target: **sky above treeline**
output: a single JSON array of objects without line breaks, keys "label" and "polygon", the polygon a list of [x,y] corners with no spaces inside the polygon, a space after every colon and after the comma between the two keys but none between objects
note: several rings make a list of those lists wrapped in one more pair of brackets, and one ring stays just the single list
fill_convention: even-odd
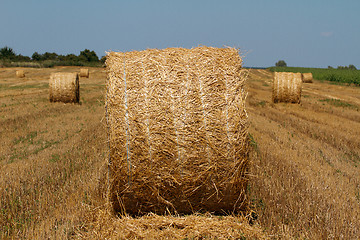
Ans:
[{"label": "sky above treeline", "polygon": [[360,69],[360,0],[304,0],[300,1],[290,0],[104,0],[0,0],[0,48],[6,46],[11,47],[16,53],[31,57],[33,53],[53,52],[64,55],[72,53],[77,55],[84,49],[94,50],[100,58],[110,51],[128,51],[152,48],[182,47],[189,48],[201,45],[220,47],[228,46],[239,48],[243,56],[244,66],[253,67],[273,67],[278,60],[285,60],[288,66],[307,67],[318,67],[322,68],[353,65]]}]

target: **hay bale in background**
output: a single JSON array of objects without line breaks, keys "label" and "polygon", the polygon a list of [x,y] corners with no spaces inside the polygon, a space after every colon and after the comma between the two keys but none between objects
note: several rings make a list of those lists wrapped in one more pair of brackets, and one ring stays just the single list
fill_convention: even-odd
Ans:
[{"label": "hay bale in background", "polygon": [[77,73],[68,73],[58,72],[56,73],[52,73],[50,77],[49,86],[49,98],[50,102],[62,102],[67,103],[71,102],[74,103],[78,103],[79,101],[79,77]]},{"label": "hay bale in background", "polygon": [[16,73],[16,77],[20,78],[24,78],[25,76],[25,74],[23,70],[17,70]]},{"label": "hay bale in background", "polygon": [[313,77],[312,73],[302,73],[302,79],[304,83],[312,83],[313,81]]},{"label": "hay bale in background", "polygon": [[84,77],[89,78],[89,69],[82,69],[84,68],[80,69],[80,77]]},{"label": "hay bale in background", "polygon": [[248,125],[245,103],[246,94],[244,90],[245,74],[242,70],[242,61],[236,48],[221,48],[200,47],[192,49],[172,48],[161,50],[150,49],[139,52],[112,52],[108,54],[106,62],[108,74],[107,84],[106,111],[110,151],[110,199],[116,212],[140,215],[150,212],[162,214],[172,212],[188,214],[199,211],[207,211],[219,213],[244,211],[247,207],[245,194],[247,185],[248,151],[248,141],[247,137]]},{"label": "hay bale in background", "polygon": [[300,103],[301,97],[302,81],[302,77],[301,73],[281,72],[275,72],[273,83],[273,90],[272,99],[274,103],[280,102],[299,103]]}]

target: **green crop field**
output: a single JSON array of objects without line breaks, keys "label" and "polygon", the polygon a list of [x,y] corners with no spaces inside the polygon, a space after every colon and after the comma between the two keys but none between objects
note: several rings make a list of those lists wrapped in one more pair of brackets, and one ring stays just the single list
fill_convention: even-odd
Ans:
[{"label": "green crop field", "polygon": [[291,67],[270,67],[269,70],[275,72],[275,71],[280,72],[298,72],[305,73],[310,72],[313,74],[313,78],[319,80],[324,80],[339,83],[350,84],[354,84],[358,86],[360,86],[360,70],[340,69],[333,69],[313,68]]}]

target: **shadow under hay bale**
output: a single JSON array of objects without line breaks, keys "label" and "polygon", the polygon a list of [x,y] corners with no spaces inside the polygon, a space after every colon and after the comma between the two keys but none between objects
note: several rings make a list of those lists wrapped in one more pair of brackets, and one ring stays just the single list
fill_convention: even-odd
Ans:
[{"label": "shadow under hay bale", "polygon": [[300,103],[301,98],[302,82],[302,77],[301,73],[283,72],[275,72],[274,76],[273,85],[273,89],[272,100],[274,103],[281,102],[296,103]]},{"label": "shadow under hay bale", "polygon": [[25,76],[25,74],[23,70],[17,70],[16,73],[16,77],[20,78],[24,78]]},{"label": "shadow under hay bale", "polygon": [[50,77],[49,84],[49,98],[50,102],[54,102],[75,103],[79,103],[79,77],[77,73],[65,73],[60,72],[56,73],[52,73]]},{"label": "shadow under hay bale", "polygon": [[80,77],[90,78],[89,77],[89,69],[80,69]]},{"label": "shadow under hay bale", "polygon": [[247,174],[248,164],[248,124],[245,103],[246,94],[244,90],[245,74],[242,68],[242,61],[236,48],[221,48],[199,47],[194,49],[171,48],[162,50],[150,49],[138,52],[114,52],[108,53],[106,62],[108,75],[107,83],[106,112],[110,151],[109,164],[110,200],[115,211],[125,214],[140,215],[150,212],[161,214],[170,213],[189,214],[195,212],[211,212],[219,214],[239,212],[247,209],[245,193],[248,180]]},{"label": "shadow under hay bale", "polygon": [[313,77],[312,73],[302,73],[302,79],[304,83],[313,83]]}]

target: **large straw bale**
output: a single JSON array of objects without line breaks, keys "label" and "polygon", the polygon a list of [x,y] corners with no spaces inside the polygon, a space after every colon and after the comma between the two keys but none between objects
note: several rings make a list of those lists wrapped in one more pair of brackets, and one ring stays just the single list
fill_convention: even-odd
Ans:
[{"label": "large straw bale", "polygon": [[24,78],[25,76],[25,74],[23,70],[17,70],[16,73],[16,77],[20,78]]},{"label": "large straw bale", "polygon": [[304,83],[312,83],[313,81],[313,77],[312,73],[302,73],[302,79]]},{"label": "large straw bale", "polygon": [[89,77],[89,69],[86,69],[82,68],[81,70],[80,68],[80,77],[90,78]]},{"label": "large straw bale", "polygon": [[79,77],[77,73],[58,72],[56,73],[52,73],[50,77],[49,86],[49,98],[50,102],[59,102],[70,103],[68,102],[78,103],[79,101]]},{"label": "large straw bale", "polygon": [[272,98],[274,103],[280,102],[299,103],[300,103],[301,98],[302,82],[302,77],[301,73],[281,72],[275,72],[273,83],[273,91]]},{"label": "large straw bale", "polygon": [[166,212],[189,213],[200,211],[208,211],[217,213],[236,212],[246,209],[245,193],[247,184],[248,150],[247,132],[248,128],[247,114],[245,109],[244,72],[242,68],[242,61],[236,49],[228,48],[197,47],[192,49],[170,48],[162,50],[150,49],[138,52],[114,52],[108,53],[106,62],[108,74],[107,85],[106,112],[110,151],[109,161],[110,199],[116,211],[137,215],[152,212],[162,214]]}]

